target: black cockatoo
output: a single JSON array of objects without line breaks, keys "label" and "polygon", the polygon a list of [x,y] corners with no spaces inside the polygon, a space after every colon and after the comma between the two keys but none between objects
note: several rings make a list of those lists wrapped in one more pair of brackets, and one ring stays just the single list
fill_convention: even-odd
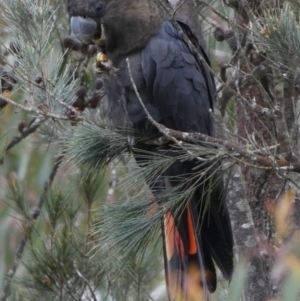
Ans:
[{"label": "black cockatoo", "polygon": [[[215,87],[213,78],[203,61],[209,64],[208,58],[188,25],[178,20],[177,23],[200,53],[202,58],[197,57],[186,42],[172,20],[165,15],[159,3],[155,0],[69,0],[68,7],[73,33],[81,40],[87,43],[93,40],[99,41],[104,51],[113,64],[115,70],[106,74],[104,84],[109,103],[108,116],[115,126],[125,128],[127,132],[152,135],[158,132],[148,119],[133,88],[126,62],[127,57],[131,67],[133,80],[148,111],[155,120],[169,128],[186,132],[199,132],[212,136],[214,135],[213,121],[209,111],[213,108]],[[163,227],[165,268],[170,300],[201,300],[201,297],[195,299],[195,291],[191,291],[190,281],[197,279],[199,286],[213,292],[216,288],[216,272],[214,264],[218,266],[226,279],[230,279],[233,271],[233,240],[229,216],[225,201],[222,182],[221,181],[210,189],[204,184],[199,185],[182,214],[176,216],[172,210],[164,215]],[[162,179],[150,184],[151,189],[155,192],[161,189],[167,189],[167,185],[176,186],[187,175],[193,174],[197,165],[196,160],[182,161],[177,160],[165,171]],[[158,151],[156,146],[144,146],[144,148],[154,152]],[[178,179],[166,183],[168,177]],[[170,149],[169,155],[176,156],[175,152]],[[203,202],[210,202],[207,207]]]}]

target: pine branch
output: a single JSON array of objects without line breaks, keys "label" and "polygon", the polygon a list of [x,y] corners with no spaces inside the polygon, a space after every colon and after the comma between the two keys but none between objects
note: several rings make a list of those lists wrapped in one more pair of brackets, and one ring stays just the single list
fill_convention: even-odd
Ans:
[{"label": "pine branch", "polygon": [[44,121],[38,118],[34,118],[29,124],[29,125],[24,128],[17,136],[13,137],[12,141],[8,144],[6,148],[6,152],[8,151],[24,139],[28,136],[36,131]]},{"label": "pine branch", "polygon": [[261,64],[255,68],[251,74],[246,74],[242,76],[237,80],[233,79],[228,83],[225,84],[223,91],[219,93],[220,110],[223,116],[225,115],[225,111],[229,100],[233,97],[238,97],[245,103],[254,111],[260,114],[264,114],[268,116],[273,116],[272,112],[267,108],[263,108],[257,105],[253,104],[249,104],[248,100],[241,96],[237,89],[246,89],[244,88],[254,85],[258,81],[267,75],[272,69],[269,61],[264,61],[266,62]]},{"label": "pine branch", "polygon": [[77,265],[76,261],[73,262],[74,268],[79,278],[83,280],[83,282],[87,285],[92,296],[93,301],[97,301],[97,298],[89,282],[82,274],[79,270]]},{"label": "pine branch", "polygon": [[22,232],[24,233],[19,241],[15,254],[13,264],[10,270],[8,271],[4,285],[3,292],[0,298],[0,301],[6,301],[9,296],[9,292],[12,281],[19,265],[23,255],[25,247],[27,243],[29,237],[33,229],[33,226],[39,216],[49,189],[53,181],[57,171],[62,161],[63,157],[62,155],[57,158],[55,163],[49,176],[48,181],[44,185],[44,189],[37,206],[33,208],[32,215],[32,219],[26,227],[26,229]]},{"label": "pine branch", "polygon": [[9,103],[19,108],[24,111],[37,114],[39,116],[47,117],[48,118],[52,118],[56,120],[64,120],[71,121],[69,120],[76,121],[83,120],[83,118],[80,113],[81,112],[76,111],[76,114],[72,114],[71,116],[57,114],[52,112],[48,111],[48,107],[47,109],[46,106],[29,107],[31,106],[22,105],[2,95],[1,94],[0,99]]}]

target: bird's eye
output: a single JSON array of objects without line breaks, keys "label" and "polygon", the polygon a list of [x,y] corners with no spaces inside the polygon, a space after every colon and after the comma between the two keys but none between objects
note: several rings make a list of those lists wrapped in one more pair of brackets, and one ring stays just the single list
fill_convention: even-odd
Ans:
[{"label": "bird's eye", "polygon": [[104,4],[100,3],[98,4],[97,4],[95,8],[96,12],[98,12],[98,13],[103,11],[104,7]]}]

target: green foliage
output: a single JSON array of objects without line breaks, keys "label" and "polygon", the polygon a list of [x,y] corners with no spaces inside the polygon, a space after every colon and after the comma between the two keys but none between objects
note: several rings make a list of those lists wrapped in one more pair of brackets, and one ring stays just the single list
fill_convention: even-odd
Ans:
[{"label": "green foliage", "polygon": [[271,8],[265,9],[265,16],[264,25],[261,30],[261,34],[264,39],[263,42],[263,47],[262,51],[266,51],[268,57],[278,63],[283,64],[287,67],[296,66],[300,61],[300,41],[299,22],[298,18],[300,10],[298,4],[297,6],[293,6],[287,1],[281,11],[276,11]]},{"label": "green foliage", "polygon": [[75,129],[70,130],[64,133],[61,138],[62,152],[65,153],[68,160],[75,162],[78,167],[83,168],[84,173],[91,174],[95,171],[97,173],[102,170],[115,158],[121,155],[129,150],[129,145],[127,137],[107,129],[101,127],[96,124],[82,123],[77,125]]},{"label": "green foliage", "polygon": [[[20,87],[18,93],[22,93],[26,95],[27,105],[32,106],[42,105],[41,110],[60,115],[66,108],[68,104],[73,104],[76,90],[76,81],[69,82],[70,78],[70,74],[69,65],[66,64],[66,51],[58,49],[57,40],[57,36],[53,36],[55,29],[54,15],[56,11],[48,1],[4,1],[3,4],[5,10],[4,19],[10,29],[13,31],[15,40],[19,46],[19,54],[15,56],[14,64],[16,65],[14,75]],[[40,76],[41,82],[37,81]]]},{"label": "green foliage", "polygon": [[[72,207],[72,202],[69,195],[65,195],[61,190],[49,192],[46,203],[45,210],[42,214],[43,218],[43,227],[37,226],[28,238],[30,242],[23,263],[26,273],[21,277],[16,278],[16,287],[23,287],[22,291],[27,298],[37,298],[41,292],[45,294],[45,298],[62,298],[65,300],[73,300],[80,297],[89,290],[87,285],[88,280],[94,291],[103,284],[103,278],[101,261],[99,257],[95,256],[91,258],[88,256],[92,245],[89,223],[79,215],[84,212],[78,202],[74,202],[77,206],[76,214],[69,214],[68,207]],[[62,202],[60,207],[58,202]],[[79,274],[83,275],[84,280]]]},{"label": "green foliage", "polygon": [[7,204],[23,217],[25,217],[28,221],[30,218],[30,214],[27,202],[25,199],[25,195],[24,188],[19,183],[15,182],[16,183],[13,183],[8,191],[7,195],[5,201],[6,199]]}]

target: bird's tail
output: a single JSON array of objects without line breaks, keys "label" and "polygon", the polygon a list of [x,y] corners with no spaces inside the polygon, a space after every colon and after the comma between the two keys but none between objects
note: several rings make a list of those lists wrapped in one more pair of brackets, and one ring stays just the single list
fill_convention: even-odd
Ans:
[{"label": "bird's tail", "polygon": [[216,272],[213,263],[202,242],[201,231],[196,231],[197,227],[198,218],[195,213],[197,212],[196,204],[191,201],[182,214],[178,217],[170,211],[165,214],[163,223],[164,253],[166,280],[170,301],[207,301],[207,291],[213,292],[216,287]]}]

